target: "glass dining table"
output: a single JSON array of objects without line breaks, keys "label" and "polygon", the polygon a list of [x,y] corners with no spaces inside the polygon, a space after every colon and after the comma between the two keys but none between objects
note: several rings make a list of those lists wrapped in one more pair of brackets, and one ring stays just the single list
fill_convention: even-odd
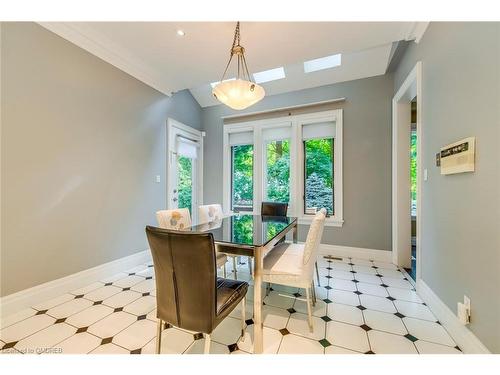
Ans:
[{"label": "glass dining table", "polygon": [[247,214],[235,214],[214,222],[196,225],[196,223],[186,230],[201,232],[209,232],[213,234],[214,242],[224,246],[224,252],[230,255],[247,256],[254,258],[254,317],[254,353],[259,354],[263,351],[262,293],[262,279],[263,259],[287,233],[292,232],[293,243],[297,243],[297,218],[293,217],[286,217],[266,216]]}]

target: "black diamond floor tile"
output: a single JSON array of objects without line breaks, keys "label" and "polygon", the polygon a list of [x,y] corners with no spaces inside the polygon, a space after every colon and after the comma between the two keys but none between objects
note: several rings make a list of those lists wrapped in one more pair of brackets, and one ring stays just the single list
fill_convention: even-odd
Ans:
[{"label": "black diamond floor tile", "polygon": [[370,351],[365,352],[364,354],[376,354],[374,352],[370,350]]},{"label": "black diamond floor tile", "polygon": [[102,338],[101,345],[104,345],[112,342],[113,337],[108,337],[103,339]]},{"label": "black diamond floor tile", "polygon": [[114,283],[111,282],[107,282],[109,283],[105,283],[104,286],[110,286]]},{"label": "black diamond floor tile", "polygon": [[292,294],[297,298],[301,297],[301,294],[297,292],[297,293]]},{"label": "black diamond floor tile", "polygon": [[327,339],[321,339],[323,340],[319,340],[319,343],[325,348],[332,345],[331,344]]},{"label": "black diamond floor tile", "polygon": [[281,329],[278,331],[284,336],[290,334],[290,332],[285,328]]},{"label": "black diamond floor tile", "polygon": [[323,287],[328,290],[334,289],[333,288],[327,285],[328,286]]},{"label": "black diamond floor tile", "polygon": [[404,337],[413,342],[417,341],[418,339],[410,334],[406,334]]},{"label": "black diamond floor tile", "polygon": [[320,318],[326,322],[328,322],[332,320],[331,318],[325,315],[326,316],[323,316]]},{"label": "black diamond floor tile", "polygon": [[34,315],[39,315],[44,314],[49,310],[40,310]]},{"label": "black diamond floor tile", "polygon": [[77,329],[76,334],[86,332],[88,328],[89,327],[80,327],[82,328],[78,328],[78,331]]},{"label": "black diamond floor tile", "polygon": [[197,333],[193,335],[194,340],[198,340],[203,338],[203,334],[201,333]]},{"label": "black diamond floor tile", "polygon": [[232,344],[228,345],[228,349],[230,353],[231,353],[239,349],[237,343]]},{"label": "black diamond floor tile", "polygon": [[129,273],[128,276],[132,276],[136,274],[134,273]]},{"label": "black diamond floor tile", "polygon": [[245,321],[246,325],[249,326],[254,324],[254,323],[253,319],[248,319],[246,320]]},{"label": "black diamond floor tile", "polygon": [[287,311],[291,314],[295,313],[297,311],[293,308],[288,308]]},{"label": "black diamond floor tile", "polygon": [[370,327],[365,324],[364,324],[359,327],[366,331],[370,331],[371,329],[371,327]]},{"label": "black diamond floor tile", "polygon": [[359,291],[355,291],[352,293],[359,295],[363,294],[363,293]]},{"label": "black diamond floor tile", "polygon": [[5,344],[1,349],[3,350],[4,349],[8,349],[12,348],[16,345],[18,341],[13,341],[15,342],[10,342]]},{"label": "black diamond floor tile", "polygon": [[388,285],[384,284],[380,284],[380,286],[387,288],[390,287]]},{"label": "black diamond floor tile", "polygon": [[98,305],[102,304],[103,301],[96,301],[92,304],[94,305]]},{"label": "black diamond floor tile", "polygon": [[130,351],[130,354],[141,354],[141,348],[137,349]]},{"label": "black diamond floor tile", "polygon": [[146,319],[147,316],[145,315],[141,315],[137,317],[137,319],[138,321]]},{"label": "black diamond floor tile", "polygon": [[144,279],[148,280],[151,280],[152,278],[152,276],[149,276]]},{"label": "black diamond floor tile", "polygon": [[396,300],[396,299],[390,296],[389,296],[385,298],[389,299],[388,300],[392,301]]},{"label": "black diamond floor tile", "polygon": [[403,319],[405,316],[402,314],[398,312],[393,314],[401,319]]},{"label": "black diamond floor tile", "polygon": [[123,307],[117,307],[119,308],[115,308],[114,311],[115,312],[119,312],[123,310]]},{"label": "black diamond floor tile", "polygon": [[84,297],[83,293],[82,295],[77,295],[73,298],[76,299],[83,298]]},{"label": "black diamond floor tile", "polygon": [[141,294],[143,295],[141,296],[149,296],[150,294],[150,292],[146,292]]},{"label": "black diamond floor tile", "polygon": [[122,291],[127,291],[131,289],[130,287],[125,287],[127,288],[123,288]]},{"label": "black diamond floor tile", "polygon": [[363,307],[365,306],[360,305],[356,306],[356,307],[361,310],[365,310],[367,308]]},{"label": "black diamond floor tile", "polygon": [[327,304],[333,303],[332,302],[330,299],[326,298],[327,299],[323,299],[323,303],[324,302]]},{"label": "black diamond floor tile", "polygon": [[65,322],[66,318],[61,318],[57,319],[54,323],[55,324],[57,324]]}]

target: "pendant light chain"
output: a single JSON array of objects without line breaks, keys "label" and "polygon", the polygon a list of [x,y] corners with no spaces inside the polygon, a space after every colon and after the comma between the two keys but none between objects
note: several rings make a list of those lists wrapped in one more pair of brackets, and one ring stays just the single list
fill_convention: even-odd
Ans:
[{"label": "pendant light chain", "polygon": [[[240,44],[240,23],[241,22],[237,21],[232,46],[230,53],[230,57],[228,62],[226,66],[221,79],[220,82],[223,82],[233,57],[235,53],[235,47],[241,47],[241,53],[237,53],[237,79],[241,78],[240,77],[240,72],[243,71],[243,78],[253,83],[254,82],[249,73],[249,72],[244,54],[244,51]],[[246,77],[244,76],[246,72]]]}]

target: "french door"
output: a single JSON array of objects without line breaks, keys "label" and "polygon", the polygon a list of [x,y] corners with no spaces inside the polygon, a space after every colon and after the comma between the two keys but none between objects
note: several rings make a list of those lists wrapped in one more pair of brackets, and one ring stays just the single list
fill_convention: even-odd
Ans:
[{"label": "french door", "polygon": [[193,222],[197,222],[198,206],[202,204],[203,190],[203,137],[202,132],[181,123],[172,119],[168,119],[167,124],[167,142],[168,146],[167,173],[167,209],[184,208],[188,208],[190,212]]}]

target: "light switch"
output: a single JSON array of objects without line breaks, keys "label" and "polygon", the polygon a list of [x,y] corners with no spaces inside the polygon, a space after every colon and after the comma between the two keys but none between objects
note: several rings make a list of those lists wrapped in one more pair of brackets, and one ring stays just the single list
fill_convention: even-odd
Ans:
[{"label": "light switch", "polygon": [[160,175],[156,175],[156,183],[160,183],[161,181],[161,176]]},{"label": "light switch", "polygon": [[424,181],[427,181],[428,179],[428,170],[426,169],[424,169]]}]

